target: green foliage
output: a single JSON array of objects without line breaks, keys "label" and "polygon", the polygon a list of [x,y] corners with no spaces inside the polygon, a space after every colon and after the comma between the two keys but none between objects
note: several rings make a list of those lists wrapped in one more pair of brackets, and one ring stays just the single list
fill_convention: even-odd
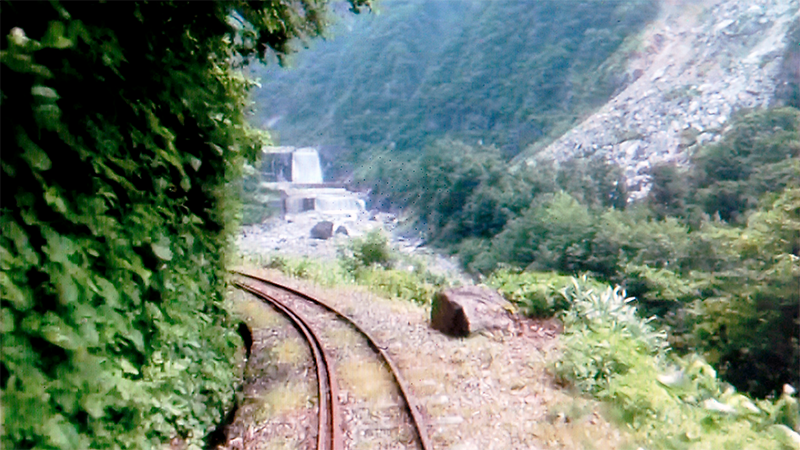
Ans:
[{"label": "green foliage", "polygon": [[305,257],[290,257],[279,255],[271,255],[265,261],[260,259],[253,261],[251,257],[250,263],[254,263],[259,266],[275,269],[293,277],[307,279],[324,286],[333,286],[350,284],[352,281],[352,276],[339,264],[333,261],[329,262]]},{"label": "green foliage", "polygon": [[420,304],[429,304],[434,293],[437,289],[450,284],[445,277],[431,273],[421,258],[398,254],[389,244],[387,236],[381,230],[374,230],[361,237],[354,237],[339,249],[338,261],[322,261],[307,257],[299,258],[276,255],[269,256],[265,261],[260,258],[245,257],[245,262],[268,268],[276,269],[290,276],[307,279],[324,286],[360,285],[379,295],[410,301]]},{"label": "green foliage", "polygon": [[[289,38],[312,36],[324,22],[322,3],[299,1],[290,6],[238,2],[170,3],[4,3],[0,47],[2,70],[2,167],[4,188],[0,194],[0,326],[4,335],[0,364],[3,409],[1,447],[19,449],[162,448],[169,442],[197,449],[232,404],[237,340],[224,301],[224,255],[231,210],[225,201],[244,155],[251,158],[264,142],[264,135],[245,124],[246,90],[250,83],[230,67],[239,56],[286,51]],[[229,24],[237,14],[250,22],[238,29]]]},{"label": "green foliage", "polygon": [[339,249],[339,263],[356,283],[367,287],[374,292],[390,297],[408,300],[421,304],[429,304],[435,290],[441,286],[447,284],[447,280],[442,277],[431,274],[419,259],[397,254],[391,247],[387,236],[380,230],[373,230],[361,238],[351,238],[347,244]]},{"label": "green foliage", "polygon": [[662,219],[669,217],[689,217],[688,200],[690,188],[688,171],[673,164],[663,163],[654,165],[651,170],[651,187],[647,199],[648,205],[657,219]]},{"label": "green foliage", "polygon": [[656,166],[653,170],[653,185],[648,198],[649,205],[658,219],[669,216],[680,218],[696,228],[703,220],[702,214],[716,215],[724,221],[742,225],[746,223],[748,213],[758,207],[761,198],[765,193],[779,192],[786,188],[797,184],[800,174],[800,113],[796,108],[783,107],[747,112],[735,117],[720,142],[700,148],[691,159],[694,165],[689,171],[669,165]]},{"label": "green foliage", "polygon": [[564,354],[555,366],[556,374],[563,380],[609,403],[618,419],[632,428],[641,444],[652,449],[742,449],[796,449],[800,438],[800,413],[793,389],[787,387],[778,401],[763,400],[754,402],[718,380],[715,370],[698,356],[665,358],[667,347],[664,334],[653,330],[636,312],[630,301],[617,287],[598,294],[577,284],[568,296],[573,308],[565,313]]},{"label": "green foliage", "polygon": [[[500,267],[558,272],[565,274],[587,273],[603,281],[619,284],[638,299],[642,315],[657,315],[657,322],[671,330],[669,340],[681,351],[699,350],[739,389],[761,397],[780,389],[783,383],[797,383],[791,373],[799,373],[796,332],[797,288],[790,275],[796,272],[797,236],[791,207],[798,174],[797,111],[788,107],[746,114],[735,120],[720,143],[698,150],[695,167],[688,171],[669,165],[655,168],[653,189],[647,202],[622,209],[619,169],[599,161],[583,159],[557,165],[513,166],[499,159],[495,150],[442,140],[425,148],[418,158],[397,158],[387,151],[365,171],[365,177],[382,206],[407,207],[419,217],[419,226],[433,243],[455,251],[470,272],[488,274]],[[748,200],[735,206],[738,224],[729,224],[733,217],[705,207],[708,192],[733,189]],[[530,296],[529,313],[548,315],[561,307],[552,296]],[[752,217],[753,225],[741,228],[744,217]],[[781,207],[770,206],[783,191]]]},{"label": "green foliage", "polygon": [[389,297],[412,301],[418,304],[429,304],[438,286],[427,281],[424,275],[417,272],[399,269],[386,269],[373,266],[366,268],[361,268],[354,275],[355,279],[358,284],[366,286],[375,293]]},{"label": "green foliage", "polygon": [[[534,317],[551,317],[562,311],[570,309],[570,303],[564,293],[574,288],[573,277],[562,275],[552,272],[523,272],[506,268],[495,271],[486,280],[486,284],[498,290],[506,299],[522,308],[526,315]],[[580,284],[596,289],[601,289],[603,285],[588,277],[583,277]]]},{"label": "green foliage", "polygon": [[800,189],[794,188],[785,191],[759,211],[751,215],[746,228],[737,233],[729,233],[708,226],[707,233],[715,232],[719,235],[718,242],[729,254],[731,265],[707,279],[709,296],[695,302],[690,312],[696,348],[704,352],[710,361],[717,363],[723,377],[741,389],[759,395],[778,391],[785,382],[800,386],[800,345],[797,334],[797,322],[800,315],[800,265],[797,254],[800,247]]},{"label": "green foliage", "polygon": [[339,260],[343,267],[350,273],[356,273],[358,270],[378,266],[382,268],[392,268],[395,258],[389,244],[388,237],[380,230],[376,229],[369,232],[362,238],[355,237],[349,240],[347,244],[339,248],[338,254]]},{"label": "green foliage", "polygon": [[281,117],[274,125],[284,142],[293,145],[325,145],[353,149],[369,158],[367,150],[375,147],[414,152],[437,139],[447,137],[470,142],[484,141],[501,149],[506,157],[515,155],[537,140],[568,130],[569,125],[605,101],[624,83],[624,56],[623,41],[656,16],[658,3],[650,0],[593,0],[566,3],[554,0],[523,2],[512,0],[473,2],[439,0],[385,2],[383,14],[349,23],[348,35],[324,42],[297,58],[291,71],[271,70],[258,72],[265,82],[256,99],[265,106],[257,115],[259,124]]},{"label": "green foliage", "polygon": [[[546,270],[595,270],[581,261],[589,257],[587,240],[593,232],[594,210],[605,207],[624,207],[626,200],[620,168],[596,159],[579,159],[559,165],[516,166],[501,160],[495,148],[471,146],[458,141],[440,140],[426,147],[418,157],[394,157],[388,152],[380,153],[360,170],[359,176],[362,187],[368,187],[375,206],[387,209],[405,207],[416,215],[416,228],[424,230],[425,237],[438,246],[456,248],[464,257],[465,265],[477,273],[490,273],[500,262],[522,265],[536,261],[537,267]],[[570,256],[560,258],[564,246],[570,249]],[[503,231],[490,245],[479,241],[490,239]],[[527,239],[537,236],[538,248]],[[591,205],[591,209],[583,206],[581,202]],[[539,234],[551,229],[546,235]]]},{"label": "green foliage", "polygon": [[793,108],[778,108],[750,113],[738,118],[720,143],[701,148],[694,159],[696,184],[695,202],[709,214],[718,214],[723,220],[736,223],[746,223],[746,212],[756,208],[762,195],[769,192],[780,192],[787,186],[796,185],[800,175],[800,111]]},{"label": "green foliage", "polygon": [[535,262],[535,267],[540,270],[554,270],[567,273],[579,271],[583,268],[583,262],[589,255],[589,245],[594,229],[595,218],[591,211],[568,194],[562,192],[551,196],[539,205],[529,208],[518,217],[511,221],[505,229],[492,240],[492,250],[496,253],[499,260],[523,267]]},{"label": "green foliage", "polygon": [[473,147],[457,141],[442,140],[427,146],[417,158],[392,158],[390,154],[381,154],[378,160],[370,162],[361,172],[362,183],[370,188],[372,198],[381,206],[407,207],[416,213],[429,238],[443,244],[454,243],[467,237],[489,237],[501,230],[510,216],[522,209],[531,200],[530,191],[536,187],[525,173],[510,174],[508,165],[499,158],[497,149],[487,147]]}]

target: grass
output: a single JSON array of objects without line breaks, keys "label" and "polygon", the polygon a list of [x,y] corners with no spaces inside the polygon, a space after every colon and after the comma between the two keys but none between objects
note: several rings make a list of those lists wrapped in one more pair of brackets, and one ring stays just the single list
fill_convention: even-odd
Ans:
[{"label": "grass", "polygon": [[383,363],[364,359],[359,357],[351,357],[337,364],[337,372],[343,388],[347,389],[357,398],[373,403],[389,403],[393,401],[393,394],[396,390],[394,382]]},{"label": "grass", "polygon": [[275,416],[286,414],[293,411],[309,407],[317,403],[317,395],[313,384],[300,381],[289,381],[284,384],[276,386],[273,386],[260,397],[260,407],[256,409],[253,415],[254,422],[258,423]]},{"label": "grass", "polygon": [[270,354],[277,363],[294,364],[302,361],[309,356],[309,353],[306,346],[297,339],[284,339],[272,348]]}]

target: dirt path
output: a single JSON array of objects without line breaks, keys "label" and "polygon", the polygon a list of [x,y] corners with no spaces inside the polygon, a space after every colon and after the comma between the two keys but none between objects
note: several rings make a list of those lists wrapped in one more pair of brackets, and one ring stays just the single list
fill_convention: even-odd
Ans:
[{"label": "dirt path", "polygon": [[[548,363],[558,356],[557,323],[522,319],[503,332],[481,334],[465,339],[449,338],[428,327],[429,308],[404,302],[384,299],[363,291],[351,289],[325,289],[269,271],[260,271],[281,282],[324,299],[353,318],[383,343],[409,382],[413,392],[423,405],[434,447],[438,449],[537,449],[624,448],[627,439],[601,416],[597,404],[573,395],[557,386],[547,370]],[[305,349],[277,315],[267,307],[234,294],[237,308],[254,329],[254,352],[264,355],[248,368],[245,389],[249,400],[240,410],[224,449],[280,449],[308,448],[313,439],[308,432],[316,406],[314,386],[297,382],[300,373],[311,370]],[[362,386],[375,385],[377,393],[381,384],[357,358],[348,361],[350,384]],[[368,441],[358,448],[404,448],[399,441],[389,447],[381,435]]]}]

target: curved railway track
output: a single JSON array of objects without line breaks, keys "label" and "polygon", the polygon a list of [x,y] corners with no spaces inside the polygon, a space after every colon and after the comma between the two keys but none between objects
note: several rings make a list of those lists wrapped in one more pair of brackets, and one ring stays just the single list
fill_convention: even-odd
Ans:
[{"label": "curved railway track", "polygon": [[[342,450],[344,446],[342,435],[342,422],[338,394],[338,385],[331,361],[324,349],[319,335],[304,317],[288,305],[264,289],[254,285],[237,280],[234,285],[268,303],[289,319],[307,341],[312,353],[317,374],[319,397],[319,417],[317,443],[317,450]],[[373,350],[378,353],[387,366],[398,387],[416,432],[419,444],[422,450],[432,450],[433,447],[427,433],[426,425],[418,406],[418,402],[411,394],[407,383],[390,357],[371,335],[345,314],[316,298],[297,290],[249,273],[234,270],[230,272],[245,278],[256,281],[318,306],[340,318],[365,338]]]}]

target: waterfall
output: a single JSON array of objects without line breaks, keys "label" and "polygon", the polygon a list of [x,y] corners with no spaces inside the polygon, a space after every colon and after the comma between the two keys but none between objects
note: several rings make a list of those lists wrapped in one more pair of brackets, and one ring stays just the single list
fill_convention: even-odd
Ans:
[{"label": "waterfall", "polygon": [[318,154],[315,149],[307,148],[295,150],[292,154],[292,182],[302,184],[321,184],[323,181],[321,168]]}]

